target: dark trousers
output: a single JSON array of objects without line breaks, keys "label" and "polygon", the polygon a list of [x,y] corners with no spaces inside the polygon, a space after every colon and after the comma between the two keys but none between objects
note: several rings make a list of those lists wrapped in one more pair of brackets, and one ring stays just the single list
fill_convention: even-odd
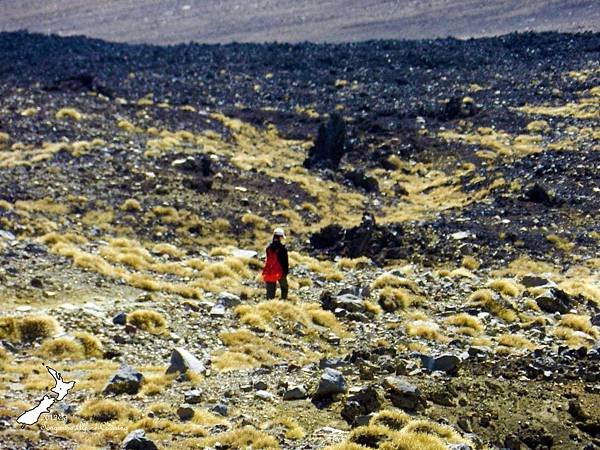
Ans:
[{"label": "dark trousers", "polygon": [[[287,299],[288,291],[288,287],[287,278],[285,275],[279,280],[279,284],[281,292],[281,299]],[[271,299],[275,298],[276,288],[276,282],[266,282],[267,299]]]}]

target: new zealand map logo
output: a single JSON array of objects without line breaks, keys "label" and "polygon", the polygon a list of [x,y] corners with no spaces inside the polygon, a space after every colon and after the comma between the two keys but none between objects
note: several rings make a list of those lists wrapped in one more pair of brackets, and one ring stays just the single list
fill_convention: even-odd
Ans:
[{"label": "new zealand map logo", "polygon": [[48,366],[45,366],[55,382],[55,386],[51,390],[52,394],[46,394],[35,407],[25,412],[17,418],[17,422],[21,424],[23,427],[34,424],[38,422],[42,414],[48,413],[50,409],[55,403],[63,400],[67,396],[69,392],[75,385],[75,381],[64,382],[60,373]]}]

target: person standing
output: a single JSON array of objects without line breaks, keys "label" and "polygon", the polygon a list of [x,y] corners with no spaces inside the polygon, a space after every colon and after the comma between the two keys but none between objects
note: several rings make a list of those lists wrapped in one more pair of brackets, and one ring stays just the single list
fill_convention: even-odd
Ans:
[{"label": "person standing", "polygon": [[289,271],[288,252],[285,246],[282,242],[285,238],[285,231],[281,228],[276,228],[273,233],[272,241],[266,249],[266,261],[262,273],[263,279],[266,284],[266,291],[267,299],[271,299],[275,298],[276,288],[278,282],[281,292],[281,299],[287,299],[288,289],[287,276]]}]

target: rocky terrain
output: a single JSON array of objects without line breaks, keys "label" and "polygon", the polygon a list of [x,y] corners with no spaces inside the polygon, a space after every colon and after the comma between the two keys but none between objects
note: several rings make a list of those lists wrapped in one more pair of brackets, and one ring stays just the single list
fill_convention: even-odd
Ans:
[{"label": "rocky terrain", "polygon": [[[0,34],[0,296],[0,447],[19,449],[165,448],[424,449],[594,449],[600,447],[600,261],[598,257],[600,193],[600,34],[525,33],[477,40],[386,41],[346,44],[267,44],[139,46],[17,32]],[[285,227],[290,255],[291,299],[266,301],[260,276],[264,252],[274,226]],[[15,420],[54,386],[44,365],[53,367],[76,386],[34,425],[22,427]]]},{"label": "rocky terrain", "polygon": [[210,43],[253,42],[350,42],[378,39],[427,39],[452,36],[459,38],[493,36],[518,31],[547,31],[552,30],[565,32],[600,31],[600,8],[595,0],[530,0],[526,2],[515,0],[431,0],[426,2],[411,0],[371,0],[367,2],[356,0],[252,0],[189,1],[185,0],[96,0],[92,3],[85,0],[1,0],[3,13],[0,17],[0,31],[27,30],[31,32],[65,35],[81,35],[113,41],[133,43],[178,44],[192,41]]}]

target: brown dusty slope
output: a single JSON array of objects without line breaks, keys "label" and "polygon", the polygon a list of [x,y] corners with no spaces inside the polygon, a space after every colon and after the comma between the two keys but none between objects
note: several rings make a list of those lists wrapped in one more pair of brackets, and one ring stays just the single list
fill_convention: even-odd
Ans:
[{"label": "brown dusty slope", "polygon": [[0,0],[0,31],[12,31],[22,29],[37,32],[71,35],[83,34],[87,36],[122,42],[168,44],[195,41],[208,43],[282,41],[358,41],[372,39],[414,39],[453,36],[461,38],[496,35],[516,31],[569,31],[600,30],[600,3],[594,0],[533,0],[526,2],[515,0],[484,1],[480,0],[431,0],[426,2],[410,0],[310,0],[306,1],[280,0],[256,0],[252,1],[232,0],[197,2],[185,0],[128,0],[118,1],[100,0],[92,2],[81,0],[42,1],[36,0]]}]

